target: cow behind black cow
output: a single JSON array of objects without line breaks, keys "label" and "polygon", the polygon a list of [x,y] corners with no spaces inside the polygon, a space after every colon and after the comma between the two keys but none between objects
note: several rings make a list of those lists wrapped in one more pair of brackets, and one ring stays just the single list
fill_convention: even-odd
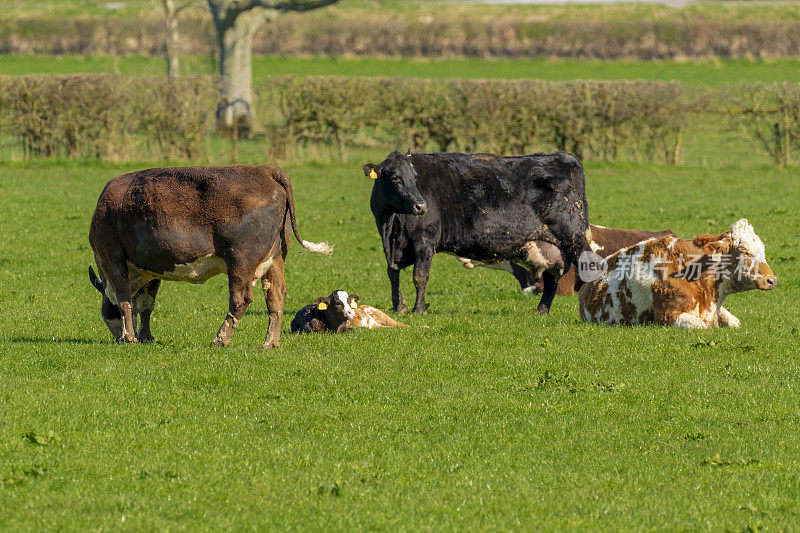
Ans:
[{"label": "cow behind black cow", "polygon": [[584,174],[580,161],[568,153],[540,154],[518,157],[507,157],[489,154],[438,153],[434,154],[401,154],[393,151],[382,164],[365,164],[363,172],[374,180],[370,204],[382,240],[388,268],[394,311],[405,312],[406,307],[399,285],[399,270],[414,265],[413,281],[417,292],[414,312],[425,312],[425,291],[434,252],[447,252],[485,262],[514,261],[542,275],[545,286],[537,311],[547,314],[555,294],[557,281],[564,269],[575,263],[582,252],[589,250],[590,233],[588,221]]}]

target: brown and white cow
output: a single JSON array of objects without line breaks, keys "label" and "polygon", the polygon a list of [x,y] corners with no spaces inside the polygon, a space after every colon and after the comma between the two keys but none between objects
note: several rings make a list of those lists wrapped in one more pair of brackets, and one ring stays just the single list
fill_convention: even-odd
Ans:
[{"label": "brown and white cow", "polygon": [[[120,342],[152,341],[150,318],[161,280],[201,283],[218,274],[227,273],[229,290],[229,311],[214,340],[213,345],[227,345],[233,332],[253,298],[253,287],[260,279],[265,295],[269,318],[268,332],[261,349],[279,346],[282,313],[286,294],[284,266],[292,231],[303,247],[316,253],[331,254],[333,250],[327,243],[313,243],[300,239],[296,223],[292,188],[286,172],[276,166],[233,165],[209,167],[154,168],[119,176],[108,182],[100,196],[91,224],[89,236],[100,278],[89,268],[91,282],[103,295],[102,315],[113,336]],[[141,326],[137,333],[134,319],[141,313]]]},{"label": "brown and white cow", "polygon": [[[671,235],[675,235],[671,230],[653,231],[619,229],[590,224],[591,236],[590,246],[592,251],[602,257],[607,257],[620,249],[628,247],[650,238]],[[465,268],[470,269],[479,266],[506,271],[512,274],[520,284],[523,294],[538,294],[543,292],[542,271],[532,271],[516,263],[506,262],[490,264],[459,257]],[[559,279],[556,294],[561,295],[572,295],[578,293],[583,283],[574,265]],[[548,267],[559,266],[560,257],[551,253],[549,255],[544,248],[543,256]]]},{"label": "brown and white cow", "polygon": [[673,236],[651,239],[617,252],[604,261],[605,270],[598,279],[583,285],[579,294],[580,317],[589,322],[632,325],[651,323],[689,328],[703,328],[724,326],[739,327],[740,321],[722,306],[728,295],[753,289],[768,290],[775,288],[777,279],[766,262],[764,245],[746,218],[733,223],[729,231],[719,235],[701,235],[692,240],[680,239]]}]

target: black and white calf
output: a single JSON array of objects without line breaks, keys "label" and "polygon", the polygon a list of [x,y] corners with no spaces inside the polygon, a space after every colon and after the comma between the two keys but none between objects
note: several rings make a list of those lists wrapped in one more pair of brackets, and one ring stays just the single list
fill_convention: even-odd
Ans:
[{"label": "black and white calf", "polygon": [[320,333],[326,331],[331,331],[338,333],[348,331],[347,321],[355,317],[355,310],[358,306],[359,295],[350,295],[344,290],[335,290],[329,297],[317,297],[313,303],[302,308],[296,315],[291,323],[291,333]]}]

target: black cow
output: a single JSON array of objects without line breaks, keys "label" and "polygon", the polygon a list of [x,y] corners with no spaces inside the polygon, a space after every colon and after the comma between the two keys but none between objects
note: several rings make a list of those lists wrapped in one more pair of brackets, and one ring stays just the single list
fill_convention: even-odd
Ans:
[{"label": "black cow", "polygon": [[564,152],[516,157],[481,154],[440,153],[434,154],[401,154],[393,151],[380,165],[366,164],[362,170],[374,180],[370,204],[383,244],[387,263],[394,310],[402,313],[407,310],[399,286],[399,271],[414,264],[413,279],[417,294],[414,312],[425,312],[425,289],[434,252],[447,252],[485,262],[514,261],[543,276],[544,292],[536,312],[544,314],[548,312],[556,291],[557,282],[566,267],[576,263],[581,253],[590,249],[591,234],[588,223],[583,168],[578,158]]}]

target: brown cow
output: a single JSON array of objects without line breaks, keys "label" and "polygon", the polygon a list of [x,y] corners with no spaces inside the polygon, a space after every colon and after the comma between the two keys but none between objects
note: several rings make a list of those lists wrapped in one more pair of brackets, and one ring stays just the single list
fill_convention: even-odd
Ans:
[{"label": "brown cow", "polygon": [[702,235],[692,240],[680,239],[670,236],[649,240],[619,251],[606,259],[603,264],[606,268],[599,278],[582,286],[579,295],[580,317],[589,322],[632,325],[650,323],[690,328],[703,328],[724,326],[739,327],[740,321],[722,306],[728,295],[753,289],[768,290],[775,288],[777,279],[766,262],[764,245],[746,219],[741,219],[732,225],[729,231],[719,235]]},{"label": "brown cow", "polygon": [[[592,240],[590,244],[592,251],[603,257],[607,257],[620,249],[633,245],[650,238],[671,235],[675,235],[671,230],[655,231],[631,230],[619,229],[590,224]],[[526,268],[514,263],[505,262],[493,264],[487,264],[460,257],[464,267],[469,269],[480,266],[507,271],[513,275],[518,281],[524,294],[541,293],[543,289],[543,282],[540,272],[531,272]],[[560,278],[557,287],[557,295],[569,295],[576,294],[583,284],[574,265]],[[552,258],[550,262],[557,263],[557,258]]]},{"label": "brown cow", "polygon": [[[286,292],[284,266],[292,231],[303,247],[316,253],[331,254],[333,250],[327,243],[313,243],[300,239],[296,223],[292,188],[286,173],[276,165],[154,168],[119,176],[109,181],[100,196],[91,224],[89,236],[100,278],[90,269],[90,280],[103,295],[102,315],[113,336],[120,342],[152,341],[150,318],[161,280],[201,283],[218,274],[227,273],[229,290],[229,311],[214,340],[213,345],[227,345],[244,312],[253,299],[253,287],[260,279],[265,295],[269,317],[268,333],[261,349],[279,346],[281,321]],[[135,318],[141,313],[141,327],[136,335]]]}]

